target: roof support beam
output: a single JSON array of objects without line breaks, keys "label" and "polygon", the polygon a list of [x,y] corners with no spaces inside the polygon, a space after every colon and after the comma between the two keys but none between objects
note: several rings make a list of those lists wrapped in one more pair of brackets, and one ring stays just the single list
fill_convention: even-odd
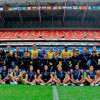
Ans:
[{"label": "roof support beam", "polygon": [[[20,16],[21,23],[23,26],[23,21],[22,16],[20,11],[18,10],[19,18]],[[18,8],[18,4],[17,7]]]},{"label": "roof support beam", "polygon": [[[87,11],[87,9],[86,9],[83,14],[81,22],[81,25],[83,25],[85,16]],[[87,5],[88,7],[88,2]]]},{"label": "roof support beam", "polygon": [[6,24],[5,20],[2,13],[1,15],[0,13],[0,18],[2,23],[5,28],[6,28]]},{"label": "roof support beam", "polygon": [[83,25],[84,21],[84,20],[86,13],[87,10],[85,10],[81,21],[81,25]]},{"label": "roof support beam", "polygon": [[[64,26],[65,17],[66,13],[65,8],[64,10],[63,17],[63,21],[62,26]],[[65,7],[66,5],[66,0],[65,1]]]},{"label": "roof support beam", "polygon": [[[42,19],[41,14],[41,10],[39,8],[39,13],[40,25],[42,28]],[[39,0],[37,0],[37,3],[40,8],[40,5]]]}]

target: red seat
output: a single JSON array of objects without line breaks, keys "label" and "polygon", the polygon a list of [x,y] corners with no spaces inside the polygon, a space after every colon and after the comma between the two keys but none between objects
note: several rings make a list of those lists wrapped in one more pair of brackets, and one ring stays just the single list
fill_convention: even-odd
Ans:
[{"label": "red seat", "polygon": [[96,31],[92,31],[98,40],[99,38],[100,40],[100,30],[94,30]]},{"label": "red seat", "polygon": [[53,39],[62,39],[62,37],[60,36],[65,35],[65,39],[72,39],[73,37],[73,36],[70,30],[54,30],[53,33]]},{"label": "red seat", "polygon": [[7,31],[3,30],[0,30],[0,38],[3,39],[9,39],[9,38],[13,31],[11,30],[5,30]]},{"label": "red seat", "polygon": [[92,39],[96,38],[92,32],[87,30],[75,30],[71,31],[73,32],[75,38],[78,39],[85,39],[84,36],[87,35],[88,39]]},{"label": "red seat", "polygon": [[32,39],[39,39],[39,36],[42,35],[43,35],[42,39],[51,39],[51,31],[49,30],[37,30],[33,31],[30,37]]},{"label": "red seat", "polygon": [[33,30],[35,31],[31,30],[14,30],[16,31],[10,30],[8,30],[4,31],[6,30],[1,30],[0,33],[0,39],[17,39],[18,36],[20,36],[19,40],[20,39],[39,39],[39,36],[42,35],[43,35],[42,39],[62,39],[62,37],[60,36],[65,35],[65,39],[87,39],[83,37],[85,36],[86,34],[88,38],[89,39],[100,39],[100,30],[93,31],[85,30],[71,30],[73,31],[69,30],[53,30],[55,31],[47,30]]},{"label": "red seat", "polygon": [[12,39],[18,38],[16,37],[20,35],[21,37],[19,38],[24,39],[28,39],[32,31],[33,30],[17,30],[13,32],[10,37],[11,39],[14,38]]}]

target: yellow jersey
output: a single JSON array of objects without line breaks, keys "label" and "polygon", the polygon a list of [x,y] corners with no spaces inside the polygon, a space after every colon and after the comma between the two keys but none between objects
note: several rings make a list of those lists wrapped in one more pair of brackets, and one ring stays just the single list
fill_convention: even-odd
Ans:
[{"label": "yellow jersey", "polygon": [[[61,54],[57,54],[57,55],[58,58],[62,58],[62,55]],[[62,61],[59,61],[59,65],[62,65]]]},{"label": "yellow jersey", "polygon": [[35,52],[36,54],[37,52],[37,56],[38,56],[39,50],[37,48],[36,50],[32,49],[30,52],[31,58],[33,58]]},{"label": "yellow jersey", "polygon": [[[53,54],[56,52],[49,52],[51,51],[47,52],[48,57],[49,59],[53,58]],[[50,64],[51,65],[52,65],[51,61]]]},{"label": "yellow jersey", "polygon": [[57,54],[58,59],[59,58],[62,58],[62,54]]},{"label": "yellow jersey", "polygon": [[[10,49],[9,53],[12,57],[13,53]],[[5,54],[7,50],[4,50]]]},{"label": "yellow jersey", "polygon": [[62,52],[62,57],[64,57],[64,54],[68,53],[67,54],[69,58],[71,56],[71,52],[69,51],[66,52],[65,50],[63,51]]},{"label": "yellow jersey", "polygon": [[49,59],[53,58],[53,54],[56,52],[47,52],[47,54]]},{"label": "yellow jersey", "polygon": [[[97,56],[99,53],[100,52],[96,52]],[[92,52],[91,53],[92,55]]]}]

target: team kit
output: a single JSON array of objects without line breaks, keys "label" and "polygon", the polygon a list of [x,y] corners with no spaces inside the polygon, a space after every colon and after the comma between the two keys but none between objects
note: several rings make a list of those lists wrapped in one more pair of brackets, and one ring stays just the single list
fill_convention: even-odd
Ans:
[{"label": "team kit", "polygon": [[[0,74],[1,78],[0,80],[0,84],[9,84],[13,85],[22,84],[21,80],[22,82],[23,80],[23,84],[34,85],[50,85],[67,86],[70,84],[73,86],[82,86],[86,85],[95,86],[99,86],[100,84],[100,55],[98,51],[96,50],[96,46],[93,47],[93,51],[91,53],[87,53],[89,52],[89,48],[83,48],[83,50],[81,54],[79,51],[77,51],[76,47],[73,47],[72,51],[70,51],[68,50],[68,46],[65,46],[63,51],[62,52],[59,48],[55,53],[52,46],[48,52],[47,53],[46,48],[44,48],[43,46],[42,51],[39,51],[36,46],[36,44],[33,44],[33,49],[29,52],[27,47],[25,47],[23,52],[20,51],[20,47],[16,47],[14,52],[11,51],[11,46],[7,45],[7,50],[0,48]],[[86,76],[85,74],[86,72]]]}]

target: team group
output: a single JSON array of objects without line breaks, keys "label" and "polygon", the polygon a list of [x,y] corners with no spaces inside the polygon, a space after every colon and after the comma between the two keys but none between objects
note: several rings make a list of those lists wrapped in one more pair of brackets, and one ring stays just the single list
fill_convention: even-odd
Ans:
[{"label": "team group", "polygon": [[[16,51],[14,52],[11,51],[11,46],[7,46],[7,50],[2,50],[4,49],[0,48],[0,76],[1,74],[0,84],[9,84],[16,85],[21,83],[21,79],[23,76],[23,82],[24,84],[35,85],[49,85],[54,84],[59,85],[66,86],[70,83],[73,86],[84,86],[84,83],[87,83],[87,85],[94,86],[99,86],[100,84],[100,55],[97,51],[95,46],[94,45],[93,50],[90,55],[90,53],[88,53],[89,49],[87,48],[83,48],[83,52],[81,53],[75,49],[77,48],[75,47],[74,46],[72,52],[70,51],[68,51],[68,47],[66,46],[64,47],[64,51],[60,52],[62,51],[60,49],[58,49],[56,54],[53,50],[53,47],[50,47],[50,49],[47,53],[46,50],[43,46],[42,51],[40,51],[37,49],[36,48],[36,44],[33,44],[33,49],[29,52],[27,47],[25,47],[23,52],[21,52],[19,47],[16,47]],[[86,78],[85,76],[84,71],[86,71]]]}]

